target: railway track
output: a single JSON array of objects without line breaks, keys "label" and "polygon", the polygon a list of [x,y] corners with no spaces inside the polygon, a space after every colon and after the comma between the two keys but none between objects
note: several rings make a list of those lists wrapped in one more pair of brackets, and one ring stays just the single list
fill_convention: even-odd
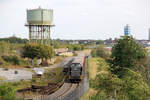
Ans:
[{"label": "railway track", "polygon": [[70,92],[74,90],[76,87],[77,89],[78,84],[66,83],[64,83],[64,87],[60,88],[61,89],[54,94],[55,96],[55,98],[53,99],[59,98],[66,95]]},{"label": "railway track", "polygon": [[39,100],[40,97],[40,100],[59,100],[60,97],[61,99],[61,97],[66,95],[72,91],[79,86],[77,85],[79,84],[65,83],[64,83],[60,89],[50,95],[44,95],[33,98],[31,99],[34,100]]},{"label": "railway track", "polygon": [[[75,91],[74,90],[78,89],[76,88],[81,88],[81,87],[84,82],[84,78],[87,78],[87,75],[85,75],[86,73],[85,69],[84,72],[84,77],[82,81],[78,84],[74,83],[68,83],[64,82],[64,83],[58,90],[51,94],[50,95],[51,90],[47,88],[46,92],[45,90],[46,95],[39,96],[37,99],[37,97],[32,99],[33,100],[63,100],[62,97],[63,99],[66,95],[67,98],[68,94],[71,95],[69,93],[73,94],[71,93]],[[86,63],[87,65],[87,60]],[[55,87],[54,88],[55,90]]]}]

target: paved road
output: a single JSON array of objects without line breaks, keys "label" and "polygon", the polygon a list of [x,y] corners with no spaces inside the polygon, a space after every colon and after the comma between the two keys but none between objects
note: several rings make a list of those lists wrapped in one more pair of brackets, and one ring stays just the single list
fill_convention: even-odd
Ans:
[{"label": "paved road", "polygon": [[[3,81],[9,82],[13,82],[20,81],[22,79],[27,80],[32,79],[32,77],[33,73],[29,71],[28,71],[25,69],[11,69],[7,70],[7,71],[2,68],[0,68],[0,77],[1,77],[5,80]],[[61,66],[62,67],[68,63],[72,58],[73,57],[66,57],[68,58],[64,59],[65,60],[60,63],[52,65],[48,67],[43,67],[41,68],[47,69],[52,68],[56,68]],[[15,74],[15,72],[16,71],[19,73]]]},{"label": "paved road", "polygon": [[47,67],[42,67],[45,69],[51,68],[64,67],[64,65],[65,65],[74,57],[68,57],[66,58],[60,63],[52,65]]},{"label": "paved road", "polygon": [[[0,68],[0,77],[4,77],[4,80],[7,82],[13,82],[18,81],[22,79],[26,80],[31,79],[32,79],[32,75],[33,73],[29,71],[27,71],[23,69],[13,69],[5,70],[2,68]],[[16,71],[19,73],[15,74],[15,72]]]}]

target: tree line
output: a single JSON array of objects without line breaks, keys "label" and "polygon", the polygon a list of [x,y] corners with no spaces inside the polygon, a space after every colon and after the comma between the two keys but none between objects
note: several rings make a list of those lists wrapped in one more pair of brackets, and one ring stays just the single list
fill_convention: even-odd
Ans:
[{"label": "tree line", "polygon": [[11,43],[16,43],[23,44],[28,42],[28,39],[23,39],[13,36],[14,37],[4,38],[0,38],[0,41],[3,41]]},{"label": "tree line", "polygon": [[[111,55],[106,60],[104,56],[105,52],[104,48],[100,47],[97,48],[92,51],[92,55],[95,56],[95,55],[102,58],[103,56],[103,60],[100,60],[99,63],[98,73],[95,79],[90,81],[91,87],[97,91],[98,92],[89,99],[94,100],[142,100],[150,100],[150,76],[149,78],[150,72],[150,66],[148,61],[150,61],[150,57],[146,56],[148,55],[145,49],[139,44],[136,41],[132,36],[122,36],[113,47],[112,50]],[[104,66],[105,70],[101,71]],[[104,54],[100,54],[100,52],[102,53]]]}]

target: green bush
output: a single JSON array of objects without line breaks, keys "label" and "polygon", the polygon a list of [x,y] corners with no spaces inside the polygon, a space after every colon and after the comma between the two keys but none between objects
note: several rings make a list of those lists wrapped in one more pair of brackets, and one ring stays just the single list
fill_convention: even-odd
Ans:
[{"label": "green bush", "polygon": [[10,63],[14,64],[15,65],[19,65],[19,57],[17,56],[2,56],[2,59],[7,62]]},{"label": "green bush", "polygon": [[96,95],[93,95],[91,98],[91,100],[125,100],[150,100],[150,87],[144,80],[144,79],[141,74],[128,68],[124,68],[121,72],[118,73],[122,73],[122,77],[120,78],[116,75],[112,74],[109,68],[107,63],[103,63],[105,62],[102,60],[100,60],[98,70],[98,72],[95,79],[94,80],[90,80],[90,87],[91,87],[97,91]]},{"label": "green bush", "polygon": [[4,64],[5,62],[0,56],[0,66]]},{"label": "green bush", "polygon": [[55,53],[55,52],[52,46],[50,46],[39,44],[41,45],[37,44],[27,44],[23,47],[22,56],[24,57],[31,58],[33,60],[35,58],[39,59],[40,57],[43,61],[44,57],[46,59],[50,59],[54,57]]},{"label": "green bush", "polygon": [[127,69],[123,72],[126,74],[122,77],[123,83],[124,81],[123,90],[125,95],[126,95],[129,100],[150,100],[150,86],[149,88],[148,84],[145,83],[142,76],[140,76],[142,75],[132,70],[128,69]]},{"label": "green bush", "polygon": [[96,90],[101,91],[105,91],[105,92],[107,96],[107,98],[108,98],[112,97],[116,99],[118,94],[120,94],[121,88],[122,90],[123,81],[120,79],[115,75],[108,73],[102,72],[99,74],[97,74],[96,78],[93,82],[92,84],[94,85],[92,87]]},{"label": "green bush", "polygon": [[110,58],[111,58],[109,62],[111,66],[109,66],[113,69],[111,71],[115,74],[117,74],[120,78],[122,75],[122,73],[119,73],[125,68],[134,68],[132,67],[136,66],[137,62],[138,62],[143,58],[146,56],[146,52],[144,48],[139,44],[136,41],[132,36],[123,36],[122,38],[118,40],[116,44],[114,45],[112,49],[112,53]]},{"label": "green bush", "polygon": [[15,91],[10,84],[1,84],[0,87],[0,95],[2,99],[3,100],[16,100],[15,95],[16,95]]},{"label": "green bush", "polygon": [[110,54],[109,55],[109,51],[102,45],[99,45],[95,50],[94,48],[91,52],[91,54],[93,57],[97,57],[108,58]]},{"label": "green bush", "polygon": [[90,97],[90,100],[107,100],[107,96],[104,91],[101,91],[101,92],[97,94]]}]

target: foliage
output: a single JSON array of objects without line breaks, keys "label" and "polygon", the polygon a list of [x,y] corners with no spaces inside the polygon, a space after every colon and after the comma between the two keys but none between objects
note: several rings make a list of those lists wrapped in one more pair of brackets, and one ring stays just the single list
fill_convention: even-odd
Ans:
[{"label": "foliage", "polygon": [[53,42],[54,49],[55,47],[57,49],[61,47],[62,46],[58,43],[60,42],[54,41]]},{"label": "foliage", "polygon": [[93,57],[97,57],[108,58],[109,56],[109,52],[103,45],[99,45],[95,50],[94,48],[91,52],[91,54]]},{"label": "foliage", "polygon": [[123,83],[121,79],[120,79],[115,75],[109,73],[105,73],[103,72],[99,74],[97,74],[97,75],[94,81],[93,80],[94,84],[93,82],[93,88],[96,90],[100,91],[100,90],[105,92],[108,97],[108,98],[113,97],[113,98],[117,98],[117,96],[120,92],[119,91],[121,90],[122,86]]},{"label": "foliage", "polygon": [[137,61],[138,61],[142,58],[145,57],[146,53],[146,52],[142,46],[137,43],[136,42],[133,38],[134,37],[129,36],[126,36],[122,37],[122,38],[118,40],[117,44],[114,45],[112,49],[111,60],[109,61],[111,65],[112,71],[113,73],[118,74],[116,73],[121,72],[122,69],[125,68],[130,68],[136,65]]},{"label": "foliage", "polygon": [[9,53],[10,49],[10,44],[6,42],[2,41],[1,43],[0,41],[0,56],[3,55],[5,55]]},{"label": "foliage", "polygon": [[94,95],[89,99],[94,100],[106,100],[110,99],[119,100],[149,100],[150,98],[150,86],[148,86],[148,84],[144,82],[144,80],[140,73],[139,73],[127,68],[124,68],[124,70],[122,70],[123,75],[120,79],[117,75],[112,74],[109,68],[108,69],[108,64],[103,60],[101,59],[99,63],[99,66],[97,74],[95,79],[90,81],[90,86],[96,90],[97,91],[96,95]]},{"label": "foliage", "polygon": [[55,53],[53,47],[45,45],[40,45],[36,47],[39,48],[40,51],[39,52],[38,58],[43,58],[41,59],[45,58],[46,59],[50,59],[54,57],[55,55]]},{"label": "foliage", "polygon": [[150,100],[150,88],[144,81],[142,76],[138,73],[129,69],[126,69],[124,73],[125,73],[125,74],[122,79],[124,83],[123,88],[124,93],[127,97],[129,100]]},{"label": "foliage", "polygon": [[32,59],[37,58],[41,58],[44,59],[42,58],[48,59],[52,59],[50,58],[54,57],[55,53],[53,47],[45,45],[40,45],[42,44],[38,45],[40,44],[26,44],[23,48],[23,52],[22,53],[23,57],[27,57]]},{"label": "foliage", "polygon": [[38,55],[39,57],[40,50],[37,44],[26,44],[23,48],[22,55],[23,57],[27,57],[33,59],[37,57]]},{"label": "foliage", "polygon": [[19,60],[18,56],[2,56],[2,59],[7,62],[10,63],[14,64],[15,65],[19,65],[20,60]]},{"label": "foliage", "polygon": [[75,45],[71,44],[66,46],[70,51],[76,51],[83,50],[84,49],[84,45],[74,44]]},{"label": "foliage", "polygon": [[1,56],[0,58],[0,65],[3,65],[5,62],[2,58]]},{"label": "foliage", "polygon": [[35,57],[32,62],[32,65],[34,65],[34,67],[39,67],[38,62],[37,64],[37,59]]},{"label": "foliage", "polygon": [[150,85],[150,57],[148,56],[146,56],[146,57],[142,59],[139,61],[138,62],[136,66],[134,68],[133,66],[133,70],[140,73],[144,79],[145,82]]},{"label": "foliage", "polygon": [[2,100],[15,100],[15,94],[16,96],[15,91],[10,84],[5,85],[7,84],[1,84],[0,87],[0,95],[2,98]]},{"label": "foliage", "polygon": [[[97,67],[98,73],[102,71],[103,72],[108,72],[106,73],[111,72],[109,70],[110,68],[108,64],[105,60],[106,59],[100,58],[98,60],[98,69]],[[100,67],[99,68],[99,66],[100,66]]]},{"label": "foliage", "polygon": [[19,55],[20,51],[19,53],[19,49],[25,44],[15,44],[7,42],[1,41],[0,42],[0,56],[7,55],[7,56],[12,55]]},{"label": "foliage", "polygon": [[107,100],[107,96],[104,91],[99,92],[101,93],[97,93],[97,94],[90,97],[90,100]]},{"label": "foliage", "polygon": [[29,41],[27,39],[23,39],[13,36],[14,37],[6,38],[1,38],[0,41],[3,41],[11,43],[17,43],[22,44],[23,43],[27,43]]}]

